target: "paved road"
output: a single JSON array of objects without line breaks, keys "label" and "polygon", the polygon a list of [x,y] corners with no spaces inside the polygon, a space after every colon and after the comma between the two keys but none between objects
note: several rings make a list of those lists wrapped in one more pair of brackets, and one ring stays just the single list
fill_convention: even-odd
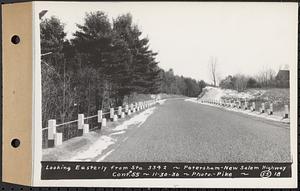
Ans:
[{"label": "paved road", "polygon": [[143,125],[128,132],[110,149],[112,151],[103,161],[124,162],[225,162],[277,162],[290,161],[290,145],[289,130],[287,126],[277,122],[273,122],[229,111],[219,108],[189,102],[182,100],[168,100],[164,104],[157,106],[153,114],[147,119]]}]

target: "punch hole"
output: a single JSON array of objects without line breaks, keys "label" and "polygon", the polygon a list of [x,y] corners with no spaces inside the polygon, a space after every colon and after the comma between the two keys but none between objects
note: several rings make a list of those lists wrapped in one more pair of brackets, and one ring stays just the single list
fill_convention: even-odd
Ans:
[{"label": "punch hole", "polygon": [[18,44],[20,41],[20,37],[18,35],[14,35],[13,37],[12,35],[11,42],[14,44]]},{"label": "punch hole", "polygon": [[18,139],[13,139],[11,142],[11,146],[15,148],[19,147],[20,145],[20,140]]}]

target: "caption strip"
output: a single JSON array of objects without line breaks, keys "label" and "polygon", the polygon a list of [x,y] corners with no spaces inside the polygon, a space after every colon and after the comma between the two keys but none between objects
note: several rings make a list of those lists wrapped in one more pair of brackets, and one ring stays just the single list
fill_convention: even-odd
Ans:
[{"label": "caption strip", "polygon": [[43,161],[42,163],[41,180],[78,179],[117,179],[140,178],[286,178],[291,177],[291,163],[131,163],[133,162],[125,163],[119,163],[79,162],[47,162]]}]

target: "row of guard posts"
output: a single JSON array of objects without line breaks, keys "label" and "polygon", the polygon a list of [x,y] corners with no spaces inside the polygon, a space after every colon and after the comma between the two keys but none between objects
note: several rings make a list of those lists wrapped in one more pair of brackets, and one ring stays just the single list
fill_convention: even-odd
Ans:
[{"label": "row of guard posts", "polygon": [[[108,121],[116,122],[119,119],[123,119],[127,116],[129,116],[135,113],[149,108],[156,104],[156,100],[149,100],[147,101],[133,103],[129,105],[127,104],[123,106],[125,107],[120,106],[116,108],[111,108],[110,107],[109,112],[104,113],[101,109],[97,111],[97,115],[86,117],[82,114],[78,114],[78,119],[73,121],[60,124],[57,125],[55,119],[52,119],[48,120],[48,127],[42,130],[48,129],[48,147],[54,147],[62,144],[63,140],[63,133],[61,133],[57,132],[57,127],[60,126],[68,124],[77,122],[78,126],[79,137],[90,132],[89,124],[85,124],[85,119],[89,119],[92,118],[97,117],[97,121],[101,127],[106,127]],[[109,113],[109,119],[108,119],[104,116]]]},{"label": "row of guard posts", "polygon": [[[234,100],[236,99],[222,99],[222,101],[214,100],[202,100],[199,102],[204,103],[205,103],[217,105],[225,107],[234,108],[245,110],[249,110],[252,112],[256,111],[256,104],[254,101],[250,102],[246,99],[242,102],[240,99]],[[273,107],[273,103],[268,104],[270,108],[266,109],[266,103],[264,102],[262,102],[260,107],[259,108],[259,113],[266,113],[269,115],[273,115],[274,112]],[[288,105],[285,105],[284,108],[284,114],[283,118],[289,118],[289,110]]]}]

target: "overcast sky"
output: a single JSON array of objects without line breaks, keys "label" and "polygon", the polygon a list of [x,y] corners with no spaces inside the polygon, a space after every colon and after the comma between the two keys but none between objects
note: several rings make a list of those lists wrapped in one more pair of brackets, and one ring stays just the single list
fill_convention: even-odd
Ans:
[{"label": "overcast sky", "polygon": [[210,57],[217,57],[217,70],[219,78],[223,77],[230,74],[242,73],[248,75],[254,75],[264,68],[271,68],[277,71],[282,66],[296,63],[297,37],[297,3],[200,3],[196,2],[188,3],[160,2],[162,3],[154,2],[149,3],[143,2],[117,2],[113,3],[107,2],[75,2],[71,3],[55,2],[50,3],[42,2],[37,2],[37,11],[46,9],[49,12],[44,17],[57,16],[65,25],[65,29],[67,33],[67,38],[72,38],[72,34],[77,30],[75,23],[82,24],[85,13],[98,10],[106,12],[110,19],[115,18],[121,14],[131,13],[134,21],[143,32],[143,36],[147,36],[150,40],[150,45],[151,49],[159,53],[157,59],[159,66],[165,69],[173,68],[176,74],[194,78],[198,80],[202,79],[208,82],[211,82],[208,68]]}]

